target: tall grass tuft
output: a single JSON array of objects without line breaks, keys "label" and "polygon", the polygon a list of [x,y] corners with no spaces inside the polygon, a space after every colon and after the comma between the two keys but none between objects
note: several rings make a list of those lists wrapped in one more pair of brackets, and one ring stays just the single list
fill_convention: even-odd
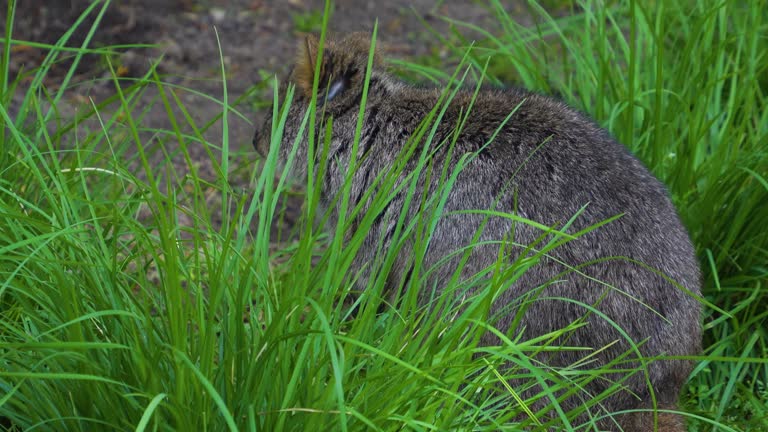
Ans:
[{"label": "tall grass tuft", "polygon": [[[88,14],[96,17],[82,47],[66,48],[75,55],[71,70],[55,92],[42,84],[50,65],[63,55],[71,31],[48,49],[48,57],[24,85],[8,74],[13,37],[14,2],[9,2],[0,70],[0,215],[0,428],[11,430],[520,430],[521,424],[533,429],[591,430],[577,420],[582,412],[562,412],[554,394],[579,391],[579,383],[596,377],[574,375],[537,395],[549,401],[550,423],[545,425],[520,397],[520,389],[503,387],[512,376],[543,384],[560,375],[530,361],[530,352],[551,348],[546,340],[508,341],[502,347],[477,348],[479,334],[494,330],[487,316],[489,300],[504,281],[514,280],[531,262],[497,263],[486,282],[456,281],[431,309],[420,308],[412,291],[394,305],[383,291],[383,278],[372,278],[363,294],[350,292],[356,277],[345,270],[376,213],[399,187],[413,195],[415,182],[397,182],[402,166],[382,175],[359,231],[347,233],[343,221],[329,233],[318,200],[319,183],[309,178],[303,224],[295,241],[276,243],[271,231],[291,183],[272,150],[264,162],[248,168],[253,191],[245,195],[229,187],[230,176],[241,174],[231,161],[249,157],[229,149],[227,116],[246,116],[224,97],[221,140],[207,141],[202,135],[209,124],[197,124],[181,102],[180,89],[164,82],[154,69],[136,80],[113,78],[116,95],[68,119],[57,115],[80,57],[110,51],[88,47],[109,1],[95,2],[71,28],[81,26]],[[708,272],[703,286],[711,306],[705,315],[706,347],[683,398],[694,430],[768,430],[766,340],[765,330],[768,235],[762,221],[768,220],[768,114],[766,110],[766,2],[706,1],[678,3],[579,2],[565,18],[553,18],[535,2],[528,3],[538,24],[527,28],[517,24],[497,1],[488,2],[505,32],[486,35],[471,51],[462,31],[470,25],[458,22],[445,42],[454,48],[460,66],[446,81],[442,100],[407,146],[423,171],[445,178],[445,194],[456,172],[430,164],[425,149],[455,89],[473,80],[463,74],[468,63],[475,78],[514,82],[545,92],[555,92],[594,116],[643,159],[669,186]],[[175,173],[171,158],[181,157],[193,168],[189,148],[204,146],[219,177],[213,180]],[[419,219],[403,226],[396,239],[426,239],[440,211],[440,195],[419,204],[425,209]],[[169,126],[162,131],[143,127],[143,100],[149,94],[164,110]],[[281,142],[291,90],[283,101],[274,93],[273,149]],[[318,152],[328,151],[328,136],[308,118],[304,124]],[[454,294],[481,282],[482,289],[459,308]],[[383,275],[400,249],[382,250],[379,273]],[[222,206],[209,209],[206,203],[212,189],[222,197]],[[600,396],[583,409],[599,413]],[[211,223],[213,212],[225,214],[220,225]],[[328,4],[321,32],[328,28]],[[14,94],[21,103],[10,110]]]}]

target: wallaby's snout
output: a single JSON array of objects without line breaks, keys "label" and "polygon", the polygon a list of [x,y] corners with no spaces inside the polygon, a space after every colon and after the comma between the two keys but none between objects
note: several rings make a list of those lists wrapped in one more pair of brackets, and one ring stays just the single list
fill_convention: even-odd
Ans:
[{"label": "wallaby's snout", "polygon": [[260,134],[258,129],[256,129],[252,140],[252,144],[254,148],[259,155],[263,157],[264,156],[261,151],[258,143]]},{"label": "wallaby's snout", "polygon": [[261,158],[266,158],[269,152],[269,132],[265,133],[262,129],[256,128],[252,142],[254,148]]}]

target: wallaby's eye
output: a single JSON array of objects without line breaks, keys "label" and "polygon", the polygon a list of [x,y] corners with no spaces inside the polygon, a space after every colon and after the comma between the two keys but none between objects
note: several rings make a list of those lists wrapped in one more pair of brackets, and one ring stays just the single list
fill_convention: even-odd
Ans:
[{"label": "wallaby's eye", "polygon": [[348,68],[338,79],[331,83],[328,88],[327,95],[325,101],[328,102],[350,88],[352,82],[352,78],[356,75],[358,69],[354,68]]},{"label": "wallaby's eye", "polygon": [[336,96],[346,89],[346,80],[343,78],[332,83],[328,90],[326,98],[326,102],[330,101]]}]

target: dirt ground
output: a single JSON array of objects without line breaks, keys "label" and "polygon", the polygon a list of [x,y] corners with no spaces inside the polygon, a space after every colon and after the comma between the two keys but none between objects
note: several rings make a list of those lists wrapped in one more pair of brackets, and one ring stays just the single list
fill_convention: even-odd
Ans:
[{"label": "dirt ground", "polygon": [[[151,60],[164,55],[159,69],[166,81],[221,99],[222,87],[217,33],[226,68],[229,99],[233,101],[265,77],[285,73],[294,55],[294,48],[303,33],[320,28],[324,0],[113,0],[89,46],[94,47],[119,44],[154,44],[152,48],[132,48],[125,50],[116,62],[124,75],[137,77],[146,72]],[[440,55],[439,40],[426,29],[425,22],[442,33],[448,32],[448,25],[441,17],[456,18],[492,31],[495,25],[487,5],[481,2],[420,0],[336,0],[333,7],[329,28],[334,32],[369,31],[378,18],[379,38],[386,57],[411,58],[421,55]],[[88,0],[18,0],[13,39],[39,42],[54,43],[92,2]],[[95,56],[85,59],[73,81],[89,83],[69,92],[61,111],[72,114],[89,96],[98,101],[115,92],[108,78],[104,59]],[[255,125],[260,125],[261,112],[252,103],[237,106],[251,122],[230,116],[229,139],[234,150],[250,148]],[[189,91],[180,96],[194,118],[203,123],[222,111],[218,103]],[[46,54],[45,50],[26,47],[15,47],[11,64],[12,71],[29,70],[40,64]],[[191,148],[191,152],[202,178],[214,178],[208,154],[201,148]],[[167,116],[157,104],[142,121],[144,127],[159,128],[168,126]],[[67,71],[68,64],[64,62],[52,69],[47,85],[55,88]],[[74,34],[68,45],[79,46],[85,38],[92,19],[88,19]],[[218,123],[208,131],[206,138],[215,144],[221,142],[221,130]],[[509,13],[526,16],[519,2],[509,2]],[[178,158],[176,169],[179,173],[189,172],[183,158]],[[298,211],[298,203],[292,203],[287,223],[292,222]],[[248,189],[247,180],[234,178],[234,188]],[[5,15],[7,0],[1,0],[0,14]],[[255,156],[244,161],[254,164]]]}]

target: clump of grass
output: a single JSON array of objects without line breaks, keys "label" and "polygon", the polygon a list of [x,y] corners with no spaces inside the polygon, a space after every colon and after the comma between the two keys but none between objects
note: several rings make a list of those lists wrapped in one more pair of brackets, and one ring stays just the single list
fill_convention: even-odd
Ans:
[{"label": "clump of grass", "polygon": [[[227,184],[229,151],[226,129],[220,145],[209,144],[201,137],[206,125],[196,125],[176,96],[179,90],[163,83],[154,70],[136,81],[114,79],[116,95],[73,119],[56,117],[72,76],[80,57],[93,52],[87,46],[109,2],[95,2],[72,27],[73,31],[89,13],[97,17],[82,47],[64,50],[71,31],[48,49],[50,53],[27,87],[9,81],[8,60],[11,52],[14,2],[9,2],[2,66],[3,86],[0,186],[0,206],[4,221],[0,230],[0,324],[0,419],[11,430],[109,430],[136,429],[198,430],[206,425],[214,429],[236,424],[221,398],[234,394],[215,390],[211,385],[223,379],[236,358],[247,364],[253,356],[242,354],[243,336],[261,325],[256,311],[249,325],[242,325],[253,299],[252,287],[268,257],[248,253],[255,248],[246,238],[247,226],[243,217],[225,217],[224,227],[211,226],[211,213],[247,209],[251,198],[234,193]],[[144,112],[136,106],[149,91],[167,109],[169,129],[152,131],[141,126]],[[197,176],[187,148],[200,145],[223,158],[213,162],[220,175],[213,186]],[[41,84],[51,64],[64,54],[74,53],[74,63],[55,94]],[[170,161],[180,154],[192,169],[191,175],[179,179]],[[212,186],[222,195],[222,209],[210,209],[204,204]],[[20,107],[11,112],[7,108],[15,90],[25,91]],[[223,118],[240,114],[230,108],[225,98]],[[159,153],[165,156],[159,167],[148,162]],[[184,226],[178,222],[183,217],[191,222]],[[159,178],[160,169],[172,174]]]},{"label": "clump of grass", "polygon": [[[276,167],[275,152],[250,172],[253,194],[240,194],[229,186],[232,158],[244,156],[230,151],[226,119],[239,113],[225,96],[221,115],[200,126],[177,97],[184,90],[165,84],[153,69],[137,80],[115,79],[115,95],[73,119],[56,117],[56,108],[69,88],[69,78],[52,94],[41,85],[49,65],[65,52],[66,33],[27,86],[20,109],[8,110],[12,93],[23,89],[7,75],[12,42],[3,49],[0,139],[0,275],[0,425],[13,430],[505,430],[590,427],[579,422],[581,412],[562,412],[555,394],[578,391],[580,383],[596,377],[573,374],[572,382],[530,360],[531,352],[550,348],[546,340],[508,341],[500,347],[476,348],[480,333],[493,330],[486,300],[531,262],[496,267],[481,287],[457,281],[431,310],[419,307],[413,290],[393,305],[382,291],[383,278],[373,278],[362,295],[350,296],[355,276],[345,271],[376,211],[371,211],[341,249],[344,226],[328,235],[318,203],[318,183],[308,181],[305,221],[297,241],[275,245],[271,233],[290,179]],[[628,1],[605,8],[587,1],[568,18],[553,19],[532,3],[541,20],[534,30],[518,26],[493,2],[505,31],[466,55],[465,46],[456,48],[481,76],[488,53],[496,54],[488,70],[515,69],[523,85],[557,93],[593,114],[642,157],[668,183],[709,271],[705,285],[709,299],[729,313],[706,312],[707,350],[691,380],[686,400],[698,427],[765,427],[765,331],[766,234],[759,224],[766,214],[765,89],[758,79],[768,63],[758,44],[766,26],[760,5],[698,2],[692,18],[681,8],[660,3],[650,10]],[[214,180],[176,173],[170,159],[179,155],[193,168],[189,147],[204,146],[218,175]],[[425,148],[451,94],[466,79],[456,73],[447,81],[444,97],[412,139],[410,149]],[[165,109],[169,126],[164,130],[145,130],[138,102],[149,92]],[[440,211],[438,194],[414,223],[404,226],[397,236],[425,238]],[[546,412],[532,412],[520,389],[503,386],[511,378],[545,385],[535,398],[547,400]],[[379,191],[371,195],[373,209],[384,205],[398,186],[398,170],[381,176]],[[281,141],[286,101],[275,99],[273,149]],[[445,177],[447,194],[453,173],[417,154],[421,169]],[[223,122],[221,142],[206,142],[202,132],[214,121]],[[318,152],[327,151],[326,137],[306,120]],[[382,252],[379,275],[384,275],[398,247]],[[109,2],[95,3],[83,13],[96,15],[93,31]],[[451,294],[472,288],[479,292],[459,306]],[[13,2],[9,2],[5,42],[12,41]],[[583,408],[599,416],[600,394]],[[90,35],[75,52],[75,60],[89,52]],[[221,196],[221,206],[207,206],[211,190]],[[210,223],[213,213],[223,214],[221,226]],[[320,28],[327,29],[327,5]],[[149,162],[160,155],[160,166]]]}]

